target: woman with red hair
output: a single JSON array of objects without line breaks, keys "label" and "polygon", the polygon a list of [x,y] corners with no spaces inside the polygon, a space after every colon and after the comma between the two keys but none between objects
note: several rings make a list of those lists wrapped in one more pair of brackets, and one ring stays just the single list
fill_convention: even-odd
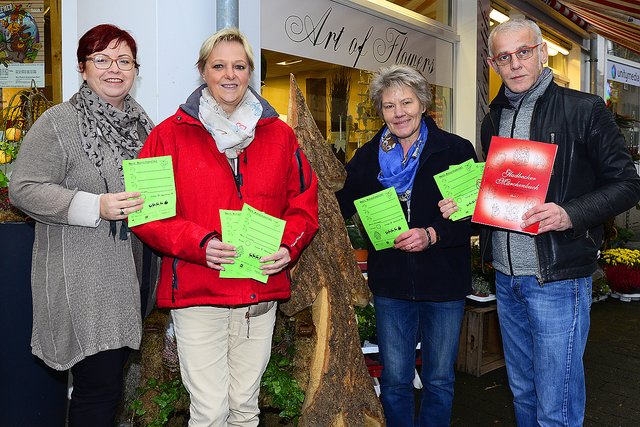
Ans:
[{"label": "woman with red hair", "polygon": [[113,426],[122,390],[123,368],[131,349],[139,348],[141,337],[141,310],[140,283],[143,270],[143,244],[128,230],[125,220],[129,214],[142,208],[140,193],[124,191],[122,160],[135,158],[152,128],[152,122],[143,109],[129,94],[138,73],[136,42],[129,33],[113,25],[103,24],[93,28],[80,38],[77,52],[78,68],[84,80],[79,90],[71,99],[48,110],[36,121],[25,137],[10,182],[10,198],[14,204],[37,221],[33,254],[32,285],[34,319],[31,344],[33,353],[54,370],[72,370],[73,388],[69,412],[69,426]]}]

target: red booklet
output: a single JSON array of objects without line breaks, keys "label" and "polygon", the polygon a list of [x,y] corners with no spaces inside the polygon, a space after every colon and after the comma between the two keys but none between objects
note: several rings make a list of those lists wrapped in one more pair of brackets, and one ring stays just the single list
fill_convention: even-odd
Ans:
[{"label": "red booklet", "polygon": [[535,205],[544,203],[557,150],[557,145],[526,140],[497,137],[493,136],[491,142],[474,212],[471,221],[478,223],[530,234],[537,234],[539,223],[534,224],[524,229],[521,228],[523,214]]}]

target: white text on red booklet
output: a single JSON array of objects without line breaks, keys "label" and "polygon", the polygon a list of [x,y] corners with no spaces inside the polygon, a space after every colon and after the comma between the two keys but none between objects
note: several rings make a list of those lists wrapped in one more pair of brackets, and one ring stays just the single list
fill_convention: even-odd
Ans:
[{"label": "white text on red booklet", "polygon": [[539,223],[534,224],[524,229],[521,228],[523,214],[534,206],[544,203],[549,184],[557,149],[557,145],[533,141],[493,136],[488,153],[484,172],[472,221],[478,223],[530,234],[537,234]]}]

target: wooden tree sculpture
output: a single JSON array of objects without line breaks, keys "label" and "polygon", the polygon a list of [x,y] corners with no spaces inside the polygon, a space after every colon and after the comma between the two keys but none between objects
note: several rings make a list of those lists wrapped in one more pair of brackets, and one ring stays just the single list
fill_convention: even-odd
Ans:
[{"label": "wooden tree sculpture", "polygon": [[314,339],[305,341],[312,347],[310,352],[300,348],[303,339],[296,342],[296,358],[307,358],[306,363],[295,364],[308,370],[297,375],[305,392],[305,398],[298,426],[380,426],[385,424],[381,405],[375,393],[361,350],[353,305],[363,306],[368,302],[369,292],[361,273],[357,266],[334,192],[340,189],[344,183],[345,171],[322,136],[313,119],[293,75],[291,75],[288,120],[318,177],[319,183],[319,229],[310,246],[306,248],[292,273],[293,282],[291,300],[279,306],[284,314],[291,316],[311,306],[315,333]]}]

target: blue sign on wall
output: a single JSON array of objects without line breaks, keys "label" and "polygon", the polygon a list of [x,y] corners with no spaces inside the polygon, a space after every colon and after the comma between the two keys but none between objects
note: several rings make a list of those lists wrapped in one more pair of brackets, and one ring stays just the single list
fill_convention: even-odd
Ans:
[{"label": "blue sign on wall", "polygon": [[609,70],[609,80],[611,80],[635,86],[640,86],[640,68],[635,67],[610,60],[607,61],[607,66]]}]

